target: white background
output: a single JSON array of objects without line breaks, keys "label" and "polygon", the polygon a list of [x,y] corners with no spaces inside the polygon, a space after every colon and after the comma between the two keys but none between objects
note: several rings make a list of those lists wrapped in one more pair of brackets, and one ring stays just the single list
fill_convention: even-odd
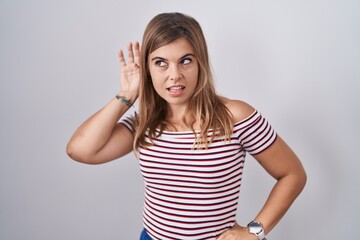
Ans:
[{"label": "white background", "polygon": [[[0,239],[9,240],[70,240],[74,239],[100,240],[137,239],[142,228],[142,210],[143,184],[138,166],[133,154],[102,166],[89,166],[70,161],[65,152],[65,146],[72,133],[84,120],[108,102],[118,90],[119,69],[116,55],[118,48],[125,47],[128,41],[141,40],[144,28],[151,18],[160,12],[179,11],[195,17],[203,28],[207,40],[219,93],[228,97],[245,100],[261,112],[301,158],[308,175],[308,182],[303,192],[282,220],[270,234],[269,239],[301,240],[306,239],[357,239],[360,221],[359,162],[360,82],[360,2],[355,0],[269,1],[250,0],[230,1],[217,1],[105,0],[66,0],[56,1],[34,0],[0,0],[0,185]],[[261,208],[274,182],[252,158],[247,157],[237,220],[242,224],[249,222]]]}]

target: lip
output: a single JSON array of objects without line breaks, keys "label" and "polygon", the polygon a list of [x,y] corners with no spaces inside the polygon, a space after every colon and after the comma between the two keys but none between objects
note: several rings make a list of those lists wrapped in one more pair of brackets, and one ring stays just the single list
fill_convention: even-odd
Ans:
[{"label": "lip", "polygon": [[173,95],[179,95],[183,93],[185,88],[185,86],[181,85],[174,85],[172,86],[171,86],[167,88],[166,88],[172,96]]}]

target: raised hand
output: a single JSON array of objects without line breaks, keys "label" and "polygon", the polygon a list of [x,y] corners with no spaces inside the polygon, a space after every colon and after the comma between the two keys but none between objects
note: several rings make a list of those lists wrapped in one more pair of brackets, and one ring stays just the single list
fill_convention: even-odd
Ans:
[{"label": "raised hand", "polygon": [[120,75],[121,93],[127,95],[126,97],[132,98],[133,101],[137,98],[140,81],[140,46],[138,42],[134,42],[134,44],[130,42],[127,47],[128,54],[126,62],[123,51],[120,48],[118,55],[120,63]]}]

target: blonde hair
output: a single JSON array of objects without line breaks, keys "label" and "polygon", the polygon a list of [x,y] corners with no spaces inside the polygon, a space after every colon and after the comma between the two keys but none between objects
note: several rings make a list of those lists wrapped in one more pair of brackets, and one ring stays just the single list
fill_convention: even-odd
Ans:
[{"label": "blonde hair", "polygon": [[[215,137],[224,137],[228,140],[232,133],[233,125],[232,115],[215,91],[206,42],[201,28],[198,22],[193,18],[184,14],[178,13],[163,13],[156,16],[150,21],[145,30],[142,41],[140,69],[141,73],[141,81],[139,89],[139,114],[137,120],[137,127],[134,139],[134,148],[137,152],[139,146],[145,147],[151,145],[146,139],[146,133],[151,140],[161,135],[167,124],[166,118],[167,114],[167,102],[158,95],[153,86],[149,68],[148,59],[150,54],[155,50],[179,38],[185,38],[192,46],[199,65],[198,81],[193,95],[188,101],[188,106],[185,116],[190,116],[190,118],[183,118],[184,123],[194,132],[196,139],[194,144],[195,148],[207,148],[209,143],[211,143]],[[193,127],[195,122],[199,122],[201,127],[201,131],[196,133]],[[211,128],[213,131],[210,141],[208,139],[208,132]],[[155,130],[160,128],[160,132]]]}]

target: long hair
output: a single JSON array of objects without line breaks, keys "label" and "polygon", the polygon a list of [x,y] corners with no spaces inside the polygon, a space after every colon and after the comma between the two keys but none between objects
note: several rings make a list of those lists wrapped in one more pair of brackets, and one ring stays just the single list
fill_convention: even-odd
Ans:
[{"label": "long hair", "polygon": [[[194,144],[195,148],[207,148],[208,144],[212,142],[215,137],[224,137],[229,140],[233,127],[233,120],[231,114],[215,91],[206,42],[201,28],[198,22],[193,18],[181,13],[163,13],[156,16],[150,21],[145,30],[143,37],[141,50],[140,73],[141,80],[139,88],[139,113],[137,121],[137,129],[134,139],[134,148],[136,152],[139,146],[151,146],[151,140],[162,134],[167,124],[166,118],[167,114],[167,102],[158,95],[153,86],[149,68],[148,58],[153,51],[180,38],[184,38],[193,46],[194,54],[198,61],[199,67],[198,81],[194,93],[188,101],[188,105],[183,122],[194,132],[196,139]],[[199,122],[201,127],[201,132],[196,132],[193,127],[194,122]],[[212,134],[210,140],[208,140],[208,132],[211,128]],[[150,142],[146,140],[146,134],[148,135]]]}]

